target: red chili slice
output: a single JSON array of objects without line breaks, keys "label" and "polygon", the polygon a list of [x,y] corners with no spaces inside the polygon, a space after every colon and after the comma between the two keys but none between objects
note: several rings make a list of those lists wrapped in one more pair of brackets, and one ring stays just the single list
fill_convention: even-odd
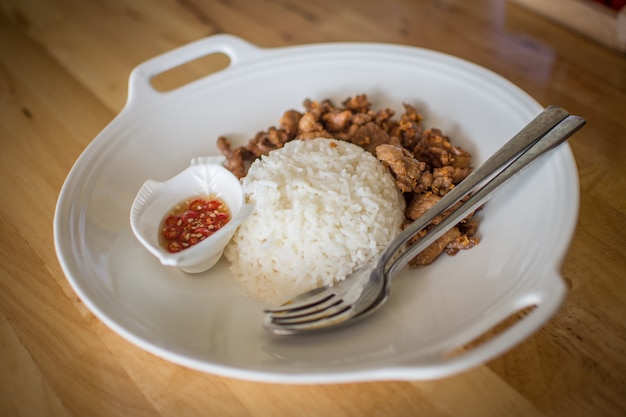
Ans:
[{"label": "red chili slice", "polygon": [[208,228],[202,227],[203,228],[199,228],[194,232],[197,234],[201,234],[203,237],[207,237],[211,235],[212,233]]},{"label": "red chili slice", "polygon": [[224,221],[229,219],[229,215],[226,213],[220,212],[215,214],[215,221],[220,222]]},{"label": "red chili slice", "polygon": [[222,204],[220,201],[216,200],[209,200],[207,204],[207,210],[215,210],[219,208]]},{"label": "red chili slice", "polygon": [[191,237],[191,233],[187,231],[185,231],[179,235],[178,240],[182,243],[189,243],[190,237]]},{"label": "red chili slice", "polygon": [[172,253],[178,252],[198,243],[210,236],[230,221],[230,214],[227,212],[217,210],[224,210],[224,203],[218,199],[211,199],[207,200],[198,198],[189,203],[184,203],[179,206],[174,213],[166,217],[163,223],[163,227],[161,233],[163,238],[167,241],[164,244],[168,251]]},{"label": "red chili slice", "polygon": [[177,239],[180,234],[182,230],[181,227],[177,226],[166,226],[163,230],[163,235],[166,239],[171,240],[173,240]]},{"label": "red chili slice", "polygon": [[183,248],[184,249],[183,245],[179,242],[175,241],[173,241],[168,244],[167,248],[169,252],[174,253],[180,252]]},{"label": "red chili slice", "polygon": [[199,217],[199,213],[194,211],[188,210],[187,210],[180,217],[184,223],[188,223],[190,219],[194,219]]},{"label": "red chili slice", "polygon": [[178,223],[180,219],[178,216],[170,215],[172,216],[168,216],[165,221],[165,225],[169,226],[173,226],[178,225]]},{"label": "red chili slice", "polygon": [[199,212],[206,211],[208,206],[207,202],[203,200],[199,199],[195,199],[189,206],[189,209],[195,212]]}]

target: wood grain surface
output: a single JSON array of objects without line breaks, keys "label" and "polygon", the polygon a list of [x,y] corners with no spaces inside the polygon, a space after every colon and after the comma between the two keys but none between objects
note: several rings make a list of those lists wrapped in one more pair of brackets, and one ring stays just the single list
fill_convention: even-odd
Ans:
[{"label": "wood grain surface", "polygon": [[[221,0],[0,0],[0,319],[0,416],[265,416],[626,416],[626,110],[626,57],[512,3],[501,0],[361,1]],[[571,290],[563,307],[541,330],[505,355],[460,375],[434,381],[373,382],[336,385],[278,385],[237,380],[201,373],[164,361],[127,342],[94,317],[73,292],[61,270],[55,254],[52,224],[57,195],[74,161],[94,137],[124,107],[128,78],[131,69],[145,60],[192,41],[217,33],[229,33],[266,47],[333,41],[375,41],[420,46],[459,56],[497,72],[518,85],[543,104],[557,104],[586,118],[589,124],[570,141],[578,165],[581,190],[580,215],[577,230],[561,271]],[[195,76],[193,68],[175,77]]]}]

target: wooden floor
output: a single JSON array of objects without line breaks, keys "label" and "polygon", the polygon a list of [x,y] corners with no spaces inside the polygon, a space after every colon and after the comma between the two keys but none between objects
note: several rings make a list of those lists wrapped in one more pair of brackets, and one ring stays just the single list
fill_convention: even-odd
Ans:
[{"label": "wooden floor", "polygon": [[[359,1],[223,0],[0,0],[0,231],[0,416],[369,416],[626,416],[626,94],[626,57],[505,0]],[[586,118],[589,124],[570,141],[579,168],[581,195],[579,224],[562,271],[570,289],[567,301],[555,317],[536,334],[505,355],[468,372],[442,380],[293,386],[257,383],[204,374],[162,360],[125,341],[93,316],[72,291],[57,262],[51,226],[58,193],[70,168],[87,145],[122,108],[126,99],[129,72],[139,63],[181,45],[215,33],[231,33],[264,47],[335,41],[369,41],[398,43],[430,48],[467,59],[502,74],[544,104],[556,103]]]}]

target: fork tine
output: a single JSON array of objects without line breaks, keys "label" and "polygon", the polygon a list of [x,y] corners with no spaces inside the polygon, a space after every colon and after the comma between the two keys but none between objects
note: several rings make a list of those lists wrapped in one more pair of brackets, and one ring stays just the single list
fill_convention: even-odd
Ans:
[{"label": "fork tine", "polygon": [[285,325],[309,324],[318,321],[325,319],[329,319],[341,314],[351,309],[353,305],[345,304],[340,300],[321,310],[306,314],[287,316],[277,316],[271,317],[272,322],[276,324]]},{"label": "fork tine", "polygon": [[299,295],[280,306],[275,308],[265,309],[264,312],[269,314],[278,313],[289,313],[287,312],[302,310],[322,303],[336,296],[335,293],[331,287],[323,286],[325,287],[319,287]]},{"label": "fork tine", "polygon": [[316,315],[322,314],[326,311],[330,311],[333,307],[343,304],[345,305],[344,300],[337,297],[334,294],[327,297],[323,300],[310,306],[291,310],[278,312],[270,314],[272,320],[277,321],[286,321],[308,317],[312,317]]},{"label": "fork tine", "polygon": [[352,305],[342,303],[334,305],[320,313],[297,318],[285,319],[278,317],[266,316],[264,322],[264,326],[270,331],[275,334],[281,334],[285,335],[297,333],[304,331],[310,331],[318,329],[322,329],[330,325],[336,325],[346,321],[351,317],[350,313],[352,309]]}]

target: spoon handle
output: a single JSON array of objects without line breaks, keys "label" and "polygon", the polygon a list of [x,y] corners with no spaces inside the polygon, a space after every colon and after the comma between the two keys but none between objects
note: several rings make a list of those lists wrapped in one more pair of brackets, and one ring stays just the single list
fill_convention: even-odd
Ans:
[{"label": "spoon handle", "polygon": [[[516,173],[536,159],[540,155],[562,143],[585,124],[584,119],[576,116],[569,116],[565,110],[551,105],[526,126],[492,156],[423,215],[404,230],[392,243],[383,254],[377,267],[380,271],[388,271],[391,275],[408,263],[411,258],[424,249],[457,223],[488,200],[492,193]],[[405,244],[418,232],[430,224],[432,220],[460,201],[479,185],[491,178],[491,180],[473,194],[468,200],[420,239],[406,249]],[[404,252],[390,265],[391,260],[401,251]]]}]

